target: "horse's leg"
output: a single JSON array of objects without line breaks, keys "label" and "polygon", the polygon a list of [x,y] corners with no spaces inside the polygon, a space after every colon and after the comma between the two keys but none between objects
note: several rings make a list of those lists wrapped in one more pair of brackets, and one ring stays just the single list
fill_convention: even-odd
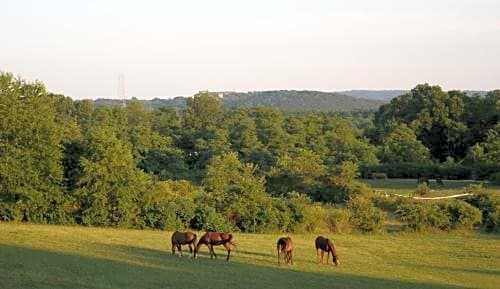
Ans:
[{"label": "horse's leg", "polygon": [[[196,259],[200,249],[204,243],[203,243],[201,239],[196,245],[194,251],[194,258]],[[209,245],[207,244],[206,244],[207,246]]]},{"label": "horse's leg", "polygon": [[324,262],[324,250],[321,250],[321,264],[325,263]]},{"label": "horse's leg", "polygon": [[319,264],[319,250],[317,247],[316,251],[317,255],[317,264]]},{"label": "horse's leg", "polygon": [[216,260],[217,258],[217,256],[214,249],[213,245],[210,245],[211,247],[212,252],[215,258]]},{"label": "horse's leg", "polygon": [[293,251],[291,250],[289,254],[289,257],[291,265],[295,264],[293,262]]},{"label": "horse's leg", "polygon": [[213,252],[212,251],[213,249],[210,244],[206,244],[209,250],[210,254],[210,258],[213,259]]},{"label": "horse's leg", "polygon": [[[325,263],[329,264],[329,261],[330,251],[327,251],[327,262]],[[333,259],[333,256],[332,257]]]},{"label": "horse's leg", "polygon": [[192,244],[190,242],[188,245],[190,254],[194,253],[193,252]]},{"label": "horse's leg", "polygon": [[171,246],[172,255],[175,255],[176,244],[173,242],[172,241]]},{"label": "horse's leg", "polygon": [[182,257],[182,245],[180,244],[179,243],[177,247],[180,253],[180,257]]},{"label": "horse's leg", "polygon": [[231,250],[231,244],[227,243],[225,243],[224,246],[226,248],[227,252],[228,252],[226,261],[229,261]]},{"label": "horse's leg", "polygon": [[278,264],[280,267],[280,249],[281,248],[277,247],[277,252]]}]

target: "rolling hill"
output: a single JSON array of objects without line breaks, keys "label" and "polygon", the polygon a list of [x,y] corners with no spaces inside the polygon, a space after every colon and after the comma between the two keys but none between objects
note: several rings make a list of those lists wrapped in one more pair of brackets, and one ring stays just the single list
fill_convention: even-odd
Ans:
[{"label": "rolling hill", "polygon": [[[250,107],[261,106],[281,109],[291,111],[343,111],[366,110],[374,110],[387,101],[381,100],[373,100],[355,97],[333,92],[307,91],[281,90],[276,91],[235,92],[217,92],[212,94],[218,96],[222,95],[222,102],[223,106],[228,108],[241,107]],[[140,100],[145,106],[154,109],[167,106],[182,109],[186,106],[186,97],[174,97],[176,98],[163,99],[157,98],[150,100]],[[101,98],[94,100],[94,105],[98,106],[105,105],[117,106],[122,104],[121,100]]]}]

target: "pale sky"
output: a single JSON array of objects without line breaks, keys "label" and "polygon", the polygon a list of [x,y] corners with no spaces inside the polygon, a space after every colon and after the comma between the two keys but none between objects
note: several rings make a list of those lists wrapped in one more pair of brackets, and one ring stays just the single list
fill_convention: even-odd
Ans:
[{"label": "pale sky", "polygon": [[409,89],[420,83],[438,84],[447,89],[500,89],[500,0],[428,0],[288,1],[232,0],[178,1],[60,0],[0,0],[0,71],[8,71],[29,80],[39,79],[45,83],[48,90],[76,98],[117,97],[118,73],[124,72],[127,96],[141,98],[187,96],[202,90],[220,91],[233,90],[308,89],[330,91],[353,89]]}]

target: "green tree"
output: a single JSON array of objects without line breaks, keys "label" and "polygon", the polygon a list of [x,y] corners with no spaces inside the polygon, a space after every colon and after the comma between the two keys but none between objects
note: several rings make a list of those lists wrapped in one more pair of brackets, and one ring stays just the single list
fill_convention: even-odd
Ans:
[{"label": "green tree", "polygon": [[186,100],[187,107],[183,115],[183,127],[189,129],[200,130],[198,129],[216,128],[223,114],[223,110],[219,99],[213,96],[208,92],[200,92],[193,97]]},{"label": "green tree", "polygon": [[83,171],[76,194],[79,210],[77,214],[77,220],[86,225],[103,225],[128,227],[137,225],[137,217],[139,210],[137,197],[145,190],[149,181],[147,176],[135,167],[130,146],[122,142],[112,130],[98,126],[94,126],[87,132],[85,140],[89,155],[82,158]]},{"label": "green tree", "polygon": [[240,159],[247,162],[251,160],[252,153],[264,147],[257,136],[256,126],[254,120],[249,116],[248,109],[242,108],[237,108],[229,113],[224,121],[224,126],[227,130],[229,135],[229,140],[231,143],[231,149],[239,154]]},{"label": "green tree", "polygon": [[310,194],[314,194],[318,187],[321,183],[321,179],[326,175],[327,169],[320,157],[320,156],[311,151],[303,149],[300,149],[292,155],[286,154],[280,157],[276,165],[270,172],[268,180],[268,190],[276,195],[284,195],[292,191],[296,191]]},{"label": "green tree", "polygon": [[4,211],[10,211],[9,216],[3,216],[4,219],[39,222],[65,222],[65,214],[62,208],[65,200],[61,187],[63,179],[63,170],[61,164],[62,155],[60,149],[64,131],[57,117],[56,112],[57,103],[56,98],[48,96],[43,84],[38,82],[30,83],[18,79],[7,73],[0,73],[0,206],[6,207]]},{"label": "green tree", "polygon": [[489,130],[486,134],[486,138],[484,142],[474,145],[469,152],[468,156],[468,160],[477,165],[484,164],[498,165],[500,162],[500,124],[497,124],[494,128]]},{"label": "green tree", "polygon": [[404,123],[416,132],[417,137],[425,146],[429,148],[431,155],[438,160],[443,161],[449,156],[454,157],[455,159],[464,157],[468,145],[467,141],[468,129],[465,123],[462,122],[465,108],[464,100],[467,96],[463,93],[458,91],[445,92],[438,86],[431,86],[427,84],[422,84],[417,86],[406,94],[395,98],[388,104],[381,106],[375,115],[375,123],[377,127],[382,128],[387,132],[387,126],[391,120]]},{"label": "green tree", "polygon": [[416,136],[411,128],[404,124],[394,124],[390,131],[384,139],[383,141],[381,153],[381,161],[388,163],[424,163],[429,161],[429,151],[421,142],[417,140]]},{"label": "green tree", "polygon": [[257,107],[252,110],[252,115],[255,121],[258,139],[265,147],[265,148],[275,156],[280,155],[287,151],[289,147],[288,136],[284,128],[284,118],[282,112],[276,109],[272,109],[261,107]]},{"label": "green tree", "polygon": [[328,148],[327,161],[331,166],[342,163],[344,161],[351,161],[357,164],[374,164],[379,163],[375,153],[376,151],[375,147],[369,144],[368,140],[362,138],[361,131],[354,126],[351,122],[345,119],[337,118],[330,118],[325,126],[325,140]]}]

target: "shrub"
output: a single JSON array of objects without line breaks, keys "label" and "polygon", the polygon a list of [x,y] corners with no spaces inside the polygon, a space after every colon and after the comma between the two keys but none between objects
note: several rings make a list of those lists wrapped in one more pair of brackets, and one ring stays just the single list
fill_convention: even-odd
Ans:
[{"label": "shrub", "polygon": [[417,188],[414,193],[416,195],[421,196],[425,196],[429,194],[430,190],[430,189],[426,182],[419,184]]},{"label": "shrub", "polygon": [[233,226],[220,214],[216,212],[214,208],[205,204],[201,204],[195,211],[194,217],[191,220],[190,224],[192,228],[197,230],[212,231],[223,231],[227,232],[233,230]]},{"label": "shrub", "polygon": [[196,188],[186,181],[166,181],[162,182],[155,182],[150,184],[150,188],[142,195],[140,207],[138,227],[148,227],[156,229],[169,230],[177,230],[184,229],[188,227],[192,218],[194,217],[195,211],[194,199],[197,192]]},{"label": "shrub", "polygon": [[307,195],[301,194],[296,192],[292,192],[288,194],[288,198],[287,203],[291,213],[293,221],[291,228],[292,231],[298,233],[319,231],[321,227],[325,227],[323,218],[324,214],[319,205],[315,205]]},{"label": "shrub", "polygon": [[400,202],[401,198],[394,196],[385,196],[377,195],[379,196],[374,196],[372,199],[374,203],[375,206],[385,211],[392,212],[394,212],[397,208]]},{"label": "shrub", "polygon": [[482,215],[480,210],[467,203],[463,201],[457,200],[456,200],[442,204],[442,208],[447,211],[448,215],[450,219],[450,225],[452,229],[456,229],[460,228],[467,229],[472,229],[474,225],[479,224],[481,221]]},{"label": "shrub", "polygon": [[373,193],[372,189],[366,184],[357,180],[359,176],[358,167],[357,165],[348,161],[338,165],[332,175],[326,179],[326,187],[329,192],[328,196],[321,198],[327,201],[332,201],[336,203],[343,203],[356,196],[371,197]]},{"label": "shrub", "polygon": [[496,172],[498,173],[494,173],[490,175],[489,179],[490,183],[496,185],[500,185],[500,172]]},{"label": "shrub", "polygon": [[466,202],[477,208],[481,211],[482,215],[482,229],[487,232],[500,232],[500,196],[486,193],[478,193],[466,199]]},{"label": "shrub", "polygon": [[11,203],[5,202],[0,199],[0,221],[21,221],[22,219],[22,213],[19,207],[16,203]]},{"label": "shrub", "polygon": [[231,222],[235,226],[242,231],[247,232],[260,232],[275,231],[281,226],[282,220],[279,215],[282,213],[286,214],[287,211],[281,212],[275,207],[274,208],[275,203],[272,198],[266,195],[253,198],[240,198],[233,202],[227,210],[225,210],[224,214]]},{"label": "shrub", "polygon": [[325,221],[329,232],[342,233],[347,233],[352,231],[352,227],[349,221],[350,217],[349,211],[345,209],[330,208],[326,208],[326,216]]},{"label": "shrub", "polygon": [[395,213],[399,220],[405,223],[405,229],[408,229],[412,231],[423,231],[430,228],[447,229],[450,223],[448,214],[435,203],[430,203],[411,201],[401,202]]},{"label": "shrub", "polygon": [[353,226],[359,230],[363,232],[378,232],[382,231],[384,222],[386,218],[386,214],[381,210],[375,207],[373,203],[369,198],[363,197],[353,197],[347,204],[351,214],[350,217],[350,221]]}]

